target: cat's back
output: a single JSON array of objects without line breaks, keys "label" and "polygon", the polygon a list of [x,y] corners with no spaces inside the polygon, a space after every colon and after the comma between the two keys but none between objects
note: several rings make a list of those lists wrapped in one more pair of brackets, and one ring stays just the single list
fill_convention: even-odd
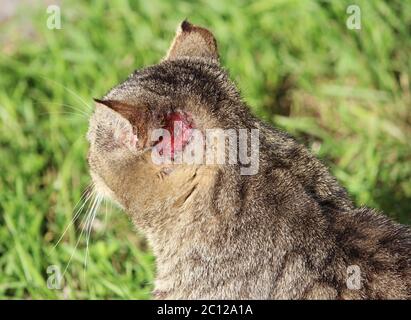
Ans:
[{"label": "cat's back", "polygon": [[336,245],[340,247],[347,265],[351,267],[352,274],[347,273],[347,278],[359,276],[361,280],[358,290],[345,290],[342,294],[342,298],[350,298],[361,297],[371,299],[411,299],[411,231],[409,227],[395,223],[381,213],[369,208],[359,208],[336,216],[335,223]]},{"label": "cat's back", "polygon": [[[267,170],[261,177],[265,182],[267,197],[275,199],[276,207],[266,207],[267,210],[279,213],[285,217],[284,223],[291,230],[286,237],[292,240],[293,247],[300,247],[312,257],[313,251],[306,248],[315,247],[318,252],[316,267],[320,271],[318,277],[320,284],[301,294],[299,298],[328,298],[331,293],[335,298],[348,299],[362,298],[369,299],[411,299],[411,229],[407,226],[396,223],[382,213],[368,208],[355,208],[346,191],[330,173],[328,169],[302,145],[286,133],[261,125],[264,133],[263,152],[268,154]],[[359,281],[353,278],[354,288],[350,287],[350,277],[358,277]],[[299,203],[298,209],[286,210],[291,206]],[[334,287],[335,293],[324,289]],[[290,198],[290,189],[295,196]],[[281,189],[286,197],[281,197]],[[314,221],[313,226],[307,221]]]}]

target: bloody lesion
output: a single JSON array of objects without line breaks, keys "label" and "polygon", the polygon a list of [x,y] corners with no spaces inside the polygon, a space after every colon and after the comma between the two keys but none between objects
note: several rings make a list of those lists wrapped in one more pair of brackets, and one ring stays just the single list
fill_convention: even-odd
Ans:
[{"label": "bloody lesion", "polygon": [[165,115],[164,120],[164,124],[163,128],[169,132],[170,136],[170,154],[172,158],[174,157],[177,152],[183,152],[184,148],[189,142],[192,136],[192,131],[194,127],[194,123],[192,117],[188,113],[181,111],[177,111],[173,112],[169,112]]},{"label": "bloody lesion", "polygon": [[[173,159],[177,153],[182,152],[192,137],[192,130],[195,128],[192,116],[187,112],[180,110],[171,110],[159,112],[155,112],[148,107],[143,105],[139,106],[131,105],[120,101],[93,99],[98,103],[106,106],[119,114],[131,123],[133,132],[124,136],[119,137],[128,143],[126,144],[142,150],[147,148],[156,147],[159,154],[164,155],[170,154],[170,158]],[[169,139],[165,140],[164,136],[160,136],[157,141],[151,141],[152,130],[161,129],[167,130]]]}]

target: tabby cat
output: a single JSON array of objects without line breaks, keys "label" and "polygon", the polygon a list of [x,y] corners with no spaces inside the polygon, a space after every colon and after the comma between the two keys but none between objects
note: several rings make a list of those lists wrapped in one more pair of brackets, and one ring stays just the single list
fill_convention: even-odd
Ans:
[{"label": "tabby cat", "polygon": [[[90,120],[88,139],[90,146],[88,157],[91,175],[98,192],[121,206],[139,229],[143,231],[156,257],[156,274],[154,298],[161,299],[411,299],[411,232],[409,227],[400,225],[372,209],[355,207],[345,191],[322,163],[290,136],[262,122],[251,114],[236,88],[220,65],[215,38],[209,30],[184,21],[180,25],[167,55],[160,63],[134,72],[122,83],[112,89],[101,99],[96,99],[96,109]],[[174,160],[177,154],[192,144],[191,133],[195,130],[201,133],[213,128],[224,130],[258,129],[258,170],[251,174],[243,173],[244,166],[239,162],[211,163],[157,162],[152,159],[154,150],[159,155],[170,155],[169,159]],[[158,130],[172,128],[179,122],[179,130],[170,132],[171,140],[152,134]],[[251,137],[245,140],[251,147]]]}]

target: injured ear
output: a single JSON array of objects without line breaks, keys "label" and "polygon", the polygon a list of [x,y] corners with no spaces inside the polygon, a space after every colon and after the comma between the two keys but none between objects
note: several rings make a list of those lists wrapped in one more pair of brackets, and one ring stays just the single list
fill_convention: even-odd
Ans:
[{"label": "injured ear", "polygon": [[94,99],[97,105],[104,106],[114,111],[124,119],[125,119],[130,126],[131,130],[128,130],[127,126],[121,126],[115,130],[115,138],[118,138],[118,141],[122,142],[133,149],[136,147],[141,148],[147,147],[148,139],[148,133],[153,125],[154,125],[152,117],[147,107],[141,105],[135,106],[123,102],[112,100],[106,100]]},{"label": "injured ear", "polygon": [[215,60],[219,58],[216,40],[211,32],[204,28],[193,25],[185,19],[179,26],[175,37],[165,59],[166,60],[173,60],[184,57],[198,57],[207,58]]}]

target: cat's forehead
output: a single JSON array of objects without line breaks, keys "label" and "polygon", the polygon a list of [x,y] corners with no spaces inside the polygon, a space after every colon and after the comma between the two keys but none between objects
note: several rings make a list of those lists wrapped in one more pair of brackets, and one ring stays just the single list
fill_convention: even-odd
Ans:
[{"label": "cat's forehead", "polygon": [[165,61],[155,65],[136,70],[123,82],[111,89],[104,97],[104,99],[117,100],[131,103],[136,99],[141,99],[145,100],[150,99],[174,99],[182,95],[204,95],[204,88],[211,85],[215,87],[216,78],[222,80],[224,73],[218,65],[199,59],[181,59],[177,61]]}]

